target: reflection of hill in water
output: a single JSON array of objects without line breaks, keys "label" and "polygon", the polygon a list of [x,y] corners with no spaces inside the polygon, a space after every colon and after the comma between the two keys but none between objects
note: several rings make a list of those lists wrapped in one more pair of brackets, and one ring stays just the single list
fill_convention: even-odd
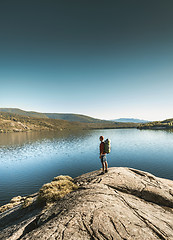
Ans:
[{"label": "reflection of hill in water", "polygon": [[172,132],[162,131],[149,131],[151,130],[140,131],[136,129],[126,129],[102,130],[99,129],[90,131],[69,131],[55,132],[51,131],[45,132],[14,133],[0,134],[0,201],[3,205],[13,197],[19,195],[23,196],[34,193],[45,183],[50,181],[54,176],[61,175],[69,175],[73,177],[78,176],[81,174],[101,168],[101,163],[99,157],[99,136],[102,135],[106,138],[111,138],[111,152],[107,157],[109,166],[121,166],[142,169],[158,176],[172,179],[173,165],[172,157],[173,153],[172,143],[173,137]]},{"label": "reflection of hill in water", "polygon": [[[26,143],[30,143],[38,141],[42,141],[46,139],[48,139],[53,140],[54,138],[59,139],[73,138],[78,137],[81,135],[81,131],[77,131],[77,130],[75,131],[62,131],[58,132],[50,131],[41,131],[43,132],[38,131],[28,132],[12,133],[4,134],[0,134],[0,146],[22,145]],[[87,134],[88,131],[82,131],[82,135]]]}]

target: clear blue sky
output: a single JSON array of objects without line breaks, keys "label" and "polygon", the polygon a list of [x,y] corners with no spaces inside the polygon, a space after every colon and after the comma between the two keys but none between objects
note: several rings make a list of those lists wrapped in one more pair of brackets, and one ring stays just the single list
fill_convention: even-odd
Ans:
[{"label": "clear blue sky", "polygon": [[0,107],[11,107],[42,112],[73,113],[83,114],[104,119],[113,119],[123,117],[129,117],[152,120],[162,120],[168,118],[173,118],[172,108],[173,104],[173,13],[173,2],[156,0],[141,1],[135,0],[93,1],[47,1],[43,0],[27,1],[10,1],[0,1]]}]

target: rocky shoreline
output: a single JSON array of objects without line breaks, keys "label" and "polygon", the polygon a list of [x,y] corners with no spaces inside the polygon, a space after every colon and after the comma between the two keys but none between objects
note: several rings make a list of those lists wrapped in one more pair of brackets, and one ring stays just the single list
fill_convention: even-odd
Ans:
[{"label": "rocky shoreline", "polygon": [[[72,239],[76,240],[81,239],[108,239],[125,240],[144,239],[148,240],[161,239],[173,240],[173,181],[156,177],[149,173],[129,168],[109,168],[109,171],[103,175],[100,174],[100,170],[84,174],[74,179],[73,182],[77,187],[57,200],[46,205],[38,204],[37,199],[39,193],[32,196],[32,203],[27,206],[23,207],[21,202],[14,207],[0,214],[0,239],[5,240],[34,239]],[[56,177],[55,181],[59,180]]]}]

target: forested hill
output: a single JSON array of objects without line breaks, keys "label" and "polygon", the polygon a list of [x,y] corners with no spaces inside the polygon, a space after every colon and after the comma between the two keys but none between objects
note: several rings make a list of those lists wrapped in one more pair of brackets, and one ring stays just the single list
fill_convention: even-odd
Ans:
[{"label": "forested hill", "polygon": [[99,129],[105,129],[126,128],[133,128],[137,127],[137,125],[132,123],[121,123],[105,121],[101,122],[93,123],[76,122],[59,119],[41,118],[31,117],[24,115],[20,115],[12,113],[4,112],[0,112],[0,133],[15,132],[21,132],[36,131],[51,130],[55,131],[70,130],[74,130]]},{"label": "forested hill", "polygon": [[103,120],[102,120],[90,117],[85,115],[74,114],[66,113],[68,114],[58,113],[40,113],[32,111],[25,111],[20,109],[14,108],[0,108],[0,112],[4,112],[11,113],[19,115],[31,117],[37,118],[41,118],[58,119],[65,120],[74,122],[92,123],[106,123],[109,121]]},{"label": "forested hill", "polygon": [[167,119],[163,121],[156,121],[150,122],[143,124],[141,124],[137,127],[140,129],[173,129],[173,118],[169,119]]},{"label": "forested hill", "polygon": [[68,113],[70,114],[56,113],[45,113],[45,114],[48,118],[55,119],[61,119],[63,120],[74,121],[86,123],[105,123],[109,121],[103,120],[102,120],[94,118],[84,115],[74,114],[72,114]]},{"label": "forested hill", "polygon": [[9,113],[20,115],[25,116],[37,118],[47,118],[49,117],[44,114],[45,113],[40,113],[32,111],[26,111],[16,108],[0,108],[0,112]]}]

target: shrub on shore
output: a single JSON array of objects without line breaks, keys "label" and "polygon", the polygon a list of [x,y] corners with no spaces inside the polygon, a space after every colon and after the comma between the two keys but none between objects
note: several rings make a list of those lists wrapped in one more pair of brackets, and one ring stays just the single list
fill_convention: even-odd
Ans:
[{"label": "shrub on shore", "polygon": [[[38,192],[37,203],[42,203],[48,205],[62,198],[67,194],[75,190],[77,190],[78,186],[77,185],[73,183],[73,179],[69,176],[65,176],[62,175],[55,177],[52,182],[44,184]],[[21,208],[26,208],[30,206],[35,201],[33,197],[27,196],[29,197],[25,197],[17,196],[18,197],[13,197],[10,202],[0,207],[0,213],[4,212],[20,204],[22,204]]]},{"label": "shrub on shore", "polygon": [[38,197],[38,201],[41,202],[48,204],[46,203],[51,203],[60,199],[64,197],[64,196],[72,191],[77,190],[77,185],[72,182],[72,178],[68,176],[57,176],[59,177],[55,177],[53,181],[49,183],[43,185],[41,189],[39,190]]},{"label": "shrub on shore", "polygon": [[22,207],[23,208],[29,207],[33,202],[34,199],[31,197],[27,197],[24,201]]},{"label": "shrub on shore", "polygon": [[20,204],[24,202],[25,198],[26,197],[16,196],[18,197],[13,197],[10,201],[10,203],[8,203],[0,207],[0,213],[4,212]]},{"label": "shrub on shore", "polygon": [[59,175],[61,176],[54,177],[53,181],[66,180],[72,181],[73,183],[73,181],[72,177],[65,175],[67,176],[63,175]]},{"label": "shrub on shore", "polygon": [[14,207],[15,205],[11,203],[7,203],[9,204],[6,204],[0,207],[0,213],[2,213]]}]

